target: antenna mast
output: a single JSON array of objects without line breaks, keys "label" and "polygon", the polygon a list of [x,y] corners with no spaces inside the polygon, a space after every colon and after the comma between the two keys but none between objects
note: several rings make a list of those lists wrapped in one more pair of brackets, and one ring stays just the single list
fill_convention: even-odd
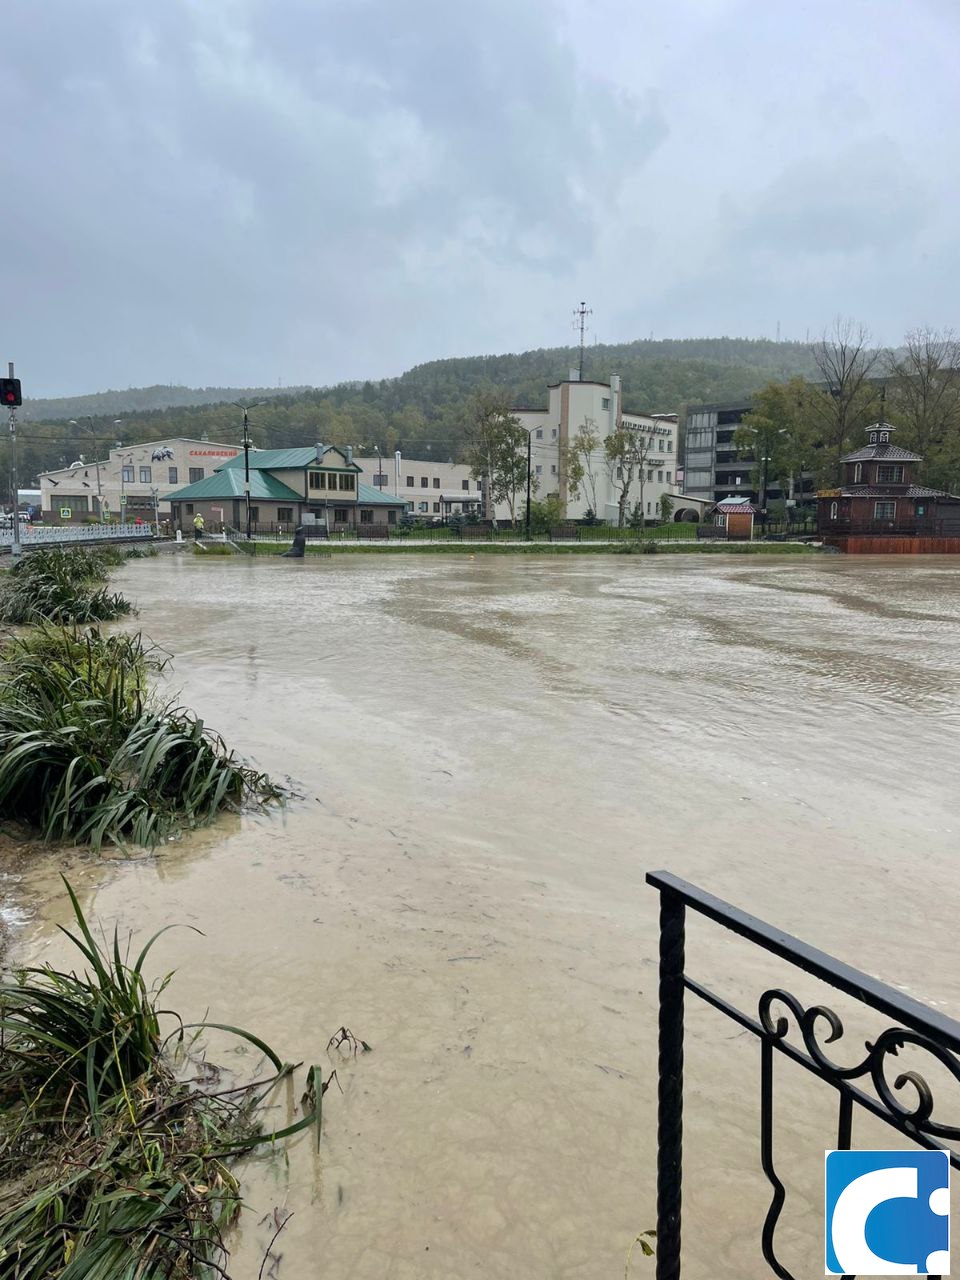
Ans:
[{"label": "antenna mast", "polygon": [[579,380],[583,382],[583,377],[585,350],[585,336],[586,318],[593,313],[587,306],[585,301],[581,301],[580,306],[574,311],[574,324],[579,330]]}]

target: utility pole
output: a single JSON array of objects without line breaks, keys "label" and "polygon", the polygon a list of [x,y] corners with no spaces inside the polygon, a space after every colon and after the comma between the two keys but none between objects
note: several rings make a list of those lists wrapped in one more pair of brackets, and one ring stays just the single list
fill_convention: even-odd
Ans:
[{"label": "utility pole", "polygon": [[579,328],[579,381],[583,381],[585,349],[585,334],[586,318],[593,313],[586,305],[585,301],[581,301],[579,308],[574,311],[574,325]]},{"label": "utility pole", "polygon": [[244,485],[245,507],[246,541],[250,541],[252,536],[251,529],[250,478],[249,455],[250,449],[248,408],[257,408],[264,402],[257,402],[249,406],[234,401],[234,407],[240,408],[242,412],[244,463]]},{"label": "utility pole", "polygon": [[[11,554],[12,563],[17,563],[23,554],[20,540],[19,499],[17,455],[16,412],[12,402],[9,409],[9,428],[11,447],[11,485],[13,493],[13,516]],[[14,364],[11,360],[8,364],[8,377],[11,381],[15,379]]]},{"label": "utility pole", "polygon": [[531,502],[531,497],[532,429],[527,432],[528,437],[527,444],[527,464],[526,487],[525,526],[525,540],[530,542]]}]

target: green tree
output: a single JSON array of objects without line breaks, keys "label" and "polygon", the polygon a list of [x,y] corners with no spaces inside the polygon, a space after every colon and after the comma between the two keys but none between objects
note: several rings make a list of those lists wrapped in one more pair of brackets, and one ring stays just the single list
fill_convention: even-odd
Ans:
[{"label": "green tree", "polygon": [[898,443],[913,449],[923,457],[922,472],[924,479],[938,487],[953,487],[960,473],[960,343],[952,332],[923,329],[906,334],[903,350],[890,359],[888,393],[886,402],[887,414],[893,424],[901,428]]},{"label": "green tree", "polygon": [[663,492],[659,500],[659,514],[661,523],[666,524],[670,522],[674,511],[674,500],[670,494]]},{"label": "green tree", "polygon": [[630,528],[638,531],[644,529],[645,521],[641,503],[638,499],[632,508],[628,523]]},{"label": "green tree", "polygon": [[879,406],[878,389],[871,379],[880,364],[882,352],[869,346],[870,336],[865,328],[850,321],[838,319],[830,331],[813,347],[813,356],[823,388],[815,388],[807,399],[807,409],[823,443],[826,454],[823,478],[839,483],[842,479],[841,457],[853,446],[858,432],[877,416]]},{"label": "green tree", "polygon": [[777,484],[792,498],[799,489],[801,475],[805,471],[821,472],[831,468],[832,460],[825,455],[813,414],[809,407],[811,397],[820,393],[801,378],[795,378],[786,383],[771,382],[753,396],[753,411],[745,415],[734,436],[734,441],[746,460],[754,460],[753,483],[758,489],[765,478],[767,487]]},{"label": "green tree", "polygon": [[571,441],[561,447],[561,475],[565,475],[568,495],[576,498],[582,491],[591,505],[591,510],[596,511],[598,504],[598,494],[599,464],[604,455],[594,419],[586,418],[576,431]]},{"label": "green tree", "polygon": [[622,425],[604,439],[604,448],[611,481],[618,494],[618,527],[624,527],[629,496],[635,473],[639,480],[639,500],[643,511],[645,481],[648,464],[651,460],[655,440],[642,429],[635,429]]},{"label": "green tree", "polygon": [[[505,395],[495,391],[478,391],[471,398],[467,411],[465,458],[474,476],[483,480],[486,518],[496,525],[495,504],[502,501],[508,504],[512,521],[516,523],[516,507],[518,495],[525,491],[527,480],[527,434],[510,410]],[[534,476],[530,489],[536,488]]]}]

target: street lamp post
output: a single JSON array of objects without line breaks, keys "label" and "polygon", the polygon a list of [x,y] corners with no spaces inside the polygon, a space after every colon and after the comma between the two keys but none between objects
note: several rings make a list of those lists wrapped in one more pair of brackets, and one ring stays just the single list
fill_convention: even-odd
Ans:
[{"label": "street lamp post", "polygon": [[531,482],[532,460],[532,429],[527,429],[527,463],[526,486],[525,515],[525,541],[530,541],[531,503]]},{"label": "street lamp post", "polygon": [[121,526],[126,525],[126,506],[125,475],[126,464],[129,463],[132,470],[133,464],[133,452],[126,455],[120,455],[120,469],[121,487],[120,506],[121,510],[120,514]]}]

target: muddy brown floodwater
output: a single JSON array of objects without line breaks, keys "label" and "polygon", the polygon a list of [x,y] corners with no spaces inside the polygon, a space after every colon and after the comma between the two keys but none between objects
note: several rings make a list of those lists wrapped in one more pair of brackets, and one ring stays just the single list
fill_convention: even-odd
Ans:
[{"label": "muddy brown floodwater", "polygon": [[[274,1205],[295,1213],[279,1240],[281,1280],[620,1279],[632,1236],[655,1223],[656,899],[643,874],[663,866],[955,1015],[960,1014],[957,740],[960,729],[960,565],[950,560],[678,557],[464,558],[403,555],[264,562],[167,558],[128,565],[118,582],[138,602],[143,630],[174,655],[173,679],[186,700],[262,768],[291,777],[307,798],[279,817],[235,819],[139,862],[68,860],[87,910],[147,934],[173,920],[203,928],[165,935],[154,965],[177,968],[170,1001],[186,1015],[244,1024],[292,1059],[323,1062],[327,1038],[344,1022],[375,1051],[339,1071],[344,1093],[329,1093],[320,1155],[308,1135],[289,1155],[246,1167],[248,1208],[235,1239],[231,1275],[256,1277]],[[757,1238],[766,1198],[757,1158],[757,1046],[705,1006],[688,1009],[685,1211],[687,1279],[761,1275]],[[831,1090],[781,1069],[777,1140],[789,1187],[780,1245],[797,1276],[822,1275],[822,1150],[834,1144]],[[689,971],[749,1007],[782,973],[704,921],[689,927]],[[58,961],[66,952],[53,926],[67,911],[47,872],[28,885],[48,896],[20,938],[21,953]],[[630,1276],[653,1276],[652,1263],[637,1257]],[[798,995],[823,995],[793,975]]]}]

